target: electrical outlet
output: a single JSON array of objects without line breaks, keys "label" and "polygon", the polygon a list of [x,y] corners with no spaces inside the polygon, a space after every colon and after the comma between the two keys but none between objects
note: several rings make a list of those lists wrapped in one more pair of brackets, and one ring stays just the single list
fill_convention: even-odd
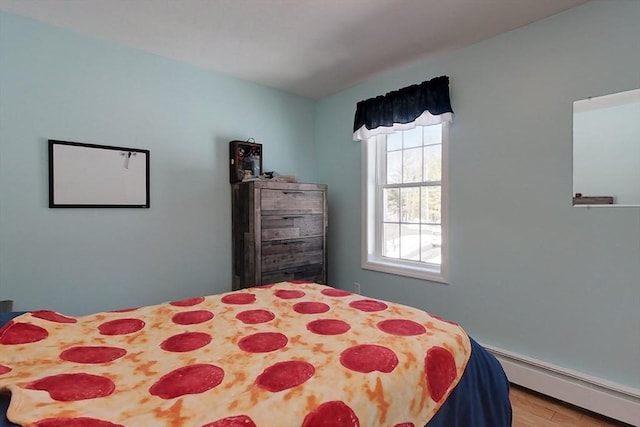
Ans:
[{"label": "electrical outlet", "polygon": [[361,286],[359,282],[354,282],[353,289],[355,293],[360,294],[361,292]]}]

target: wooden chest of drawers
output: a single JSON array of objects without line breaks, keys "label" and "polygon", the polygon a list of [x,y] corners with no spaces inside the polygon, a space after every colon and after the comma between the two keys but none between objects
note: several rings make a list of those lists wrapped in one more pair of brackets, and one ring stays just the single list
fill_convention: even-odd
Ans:
[{"label": "wooden chest of drawers", "polygon": [[264,181],[250,181],[232,184],[233,290],[261,284],[273,283],[288,280],[308,280],[325,284],[327,280],[327,265],[326,236],[328,220],[327,215],[327,185],[317,184],[287,183]]}]

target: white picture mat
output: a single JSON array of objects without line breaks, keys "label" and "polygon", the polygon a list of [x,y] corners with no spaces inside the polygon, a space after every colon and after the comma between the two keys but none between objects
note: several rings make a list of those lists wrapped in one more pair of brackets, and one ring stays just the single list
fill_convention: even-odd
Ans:
[{"label": "white picture mat", "polygon": [[147,153],[143,152],[60,144],[53,144],[53,204],[58,205],[147,205]]}]

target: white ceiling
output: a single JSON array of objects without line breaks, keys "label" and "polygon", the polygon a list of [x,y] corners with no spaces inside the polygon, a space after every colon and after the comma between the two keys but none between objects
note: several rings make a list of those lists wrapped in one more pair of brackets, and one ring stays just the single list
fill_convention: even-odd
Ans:
[{"label": "white ceiling", "polygon": [[29,17],[102,39],[130,46],[236,77],[312,98],[323,97],[356,84],[376,74],[422,59],[433,54],[466,46],[584,3],[589,0],[0,0],[0,10]]}]

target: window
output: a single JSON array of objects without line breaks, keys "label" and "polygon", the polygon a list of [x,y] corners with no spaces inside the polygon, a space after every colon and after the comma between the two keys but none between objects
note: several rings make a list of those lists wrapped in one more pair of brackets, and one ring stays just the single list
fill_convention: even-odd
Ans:
[{"label": "window", "polygon": [[363,241],[362,268],[441,282],[447,282],[447,198],[448,122],[426,126],[420,126],[407,130],[398,130],[391,133],[372,136],[363,142]]},{"label": "window", "polygon": [[363,217],[362,268],[441,282],[447,281],[448,163],[448,129],[453,117],[449,93],[449,76],[440,76],[427,81],[358,102],[354,118],[353,140],[363,142]]}]

